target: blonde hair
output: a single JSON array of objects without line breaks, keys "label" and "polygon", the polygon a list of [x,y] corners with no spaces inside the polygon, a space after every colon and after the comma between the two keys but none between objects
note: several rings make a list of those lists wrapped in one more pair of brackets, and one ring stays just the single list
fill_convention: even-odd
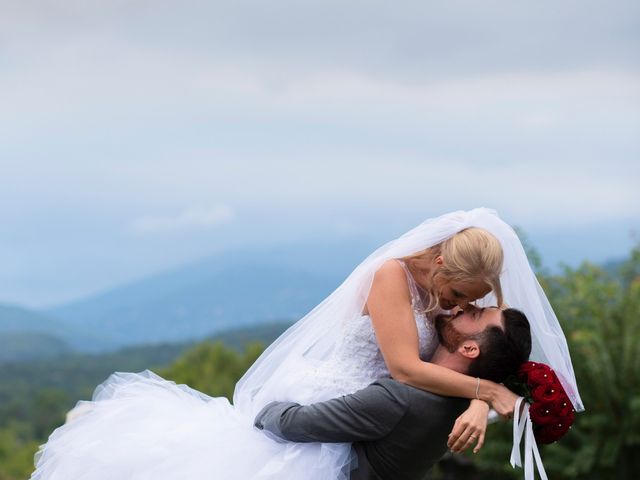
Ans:
[{"label": "blonde hair", "polygon": [[[496,297],[498,306],[503,306],[503,297],[500,279],[500,275],[503,265],[503,251],[500,243],[497,238],[485,230],[475,227],[462,230],[448,239],[421,252],[407,258],[411,259],[424,258],[434,259],[438,256],[443,256],[443,263],[434,274],[432,278],[442,277],[449,281],[460,282],[482,282],[493,291]],[[428,303],[425,309],[428,313],[438,308],[438,298],[435,292],[427,290],[428,298]]]}]

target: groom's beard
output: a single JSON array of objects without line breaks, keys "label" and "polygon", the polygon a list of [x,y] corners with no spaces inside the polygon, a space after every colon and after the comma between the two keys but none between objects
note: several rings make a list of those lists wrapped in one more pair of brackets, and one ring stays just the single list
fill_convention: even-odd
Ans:
[{"label": "groom's beard", "polygon": [[452,322],[453,318],[451,315],[440,314],[435,317],[435,326],[438,337],[439,343],[451,353],[455,352],[455,351],[465,338],[465,335],[456,329]]}]

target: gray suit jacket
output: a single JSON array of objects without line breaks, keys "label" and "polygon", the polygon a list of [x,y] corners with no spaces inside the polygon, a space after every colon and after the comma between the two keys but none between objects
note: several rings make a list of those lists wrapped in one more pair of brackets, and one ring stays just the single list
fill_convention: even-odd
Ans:
[{"label": "gray suit jacket", "polygon": [[304,406],[290,402],[274,402],[266,406],[256,417],[255,426],[277,437],[296,442],[352,442],[358,458],[358,467],[351,472],[351,480],[415,480],[422,479],[435,462],[447,451],[446,441],[455,420],[469,404],[469,400],[439,396],[389,379],[382,379],[355,393],[323,402]]}]

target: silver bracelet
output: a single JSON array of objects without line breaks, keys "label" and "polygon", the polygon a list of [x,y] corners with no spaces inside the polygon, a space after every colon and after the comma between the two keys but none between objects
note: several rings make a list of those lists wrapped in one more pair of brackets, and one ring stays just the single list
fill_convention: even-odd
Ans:
[{"label": "silver bracelet", "polygon": [[480,378],[478,377],[477,377],[476,394],[475,392],[476,399],[480,400],[479,393],[480,382]]}]

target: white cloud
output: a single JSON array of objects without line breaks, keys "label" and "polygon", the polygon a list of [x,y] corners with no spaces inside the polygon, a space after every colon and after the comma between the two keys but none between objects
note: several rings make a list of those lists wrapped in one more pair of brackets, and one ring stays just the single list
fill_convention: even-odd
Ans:
[{"label": "white cloud", "polygon": [[[30,268],[33,276],[24,280],[26,292],[42,274],[42,260],[51,261],[52,278],[84,250],[86,259],[101,258],[110,247],[123,263],[108,262],[113,271],[127,267],[134,274],[133,250],[141,258],[156,244],[158,269],[167,261],[167,246],[177,239],[169,232],[183,232],[191,255],[236,242],[240,231],[258,217],[270,231],[301,221],[309,236],[377,231],[390,216],[418,218],[481,205],[493,207],[518,224],[554,227],[638,217],[640,165],[637,132],[640,127],[640,57],[636,54],[639,32],[634,24],[640,4],[630,1],[583,0],[520,2],[439,2],[412,0],[403,4],[327,1],[311,3],[288,0],[235,2],[187,0],[178,6],[175,1],[80,0],[0,1],[0,133],[0,229],[7,230],[0,240],[7,257],[21,258],[13,270]],[[51,248],[51,232],[56,232],[59,247]]]},{"label": "white cloud", "polygon": [[235,216],[234,210],[225,205],[215,205],[206,207],[200,206],[195,206],[187,208],[173,215],[153,215],[143,216],[136,219],[131,223],[133,230],[139,233],[153,233],[176,232],[188,230],[207,230],[218,227],[223,224],[230,222]]}]

